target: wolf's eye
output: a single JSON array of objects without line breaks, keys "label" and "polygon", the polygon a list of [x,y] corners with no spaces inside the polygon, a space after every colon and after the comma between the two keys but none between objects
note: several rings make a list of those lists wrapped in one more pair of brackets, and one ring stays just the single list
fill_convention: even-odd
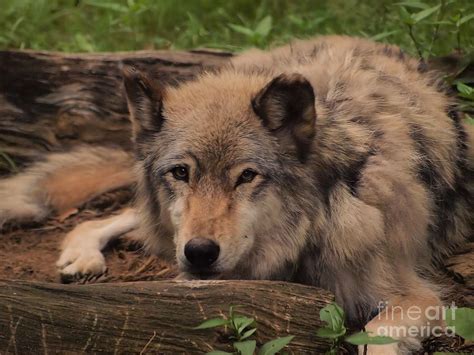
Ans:
[{"label": "wolf's eye", "polygon": [[238,179],[236,185],[237,186],[244,183],[249,183],[258,175],[257,172],[254,171],[250,169],[245,169],[247,170],[244,170]]},{"label": "wolf's eye", "polygon": [[177,166],[171,170],[173,177],[177,180],[188,181],[189,179],[189,177],[188,168],[183,166]]}]

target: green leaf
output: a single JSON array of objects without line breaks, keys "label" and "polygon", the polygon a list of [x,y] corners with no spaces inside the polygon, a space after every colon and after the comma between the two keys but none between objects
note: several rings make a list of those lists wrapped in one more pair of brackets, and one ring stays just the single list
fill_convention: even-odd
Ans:
[{"label": "green leaf", "polygon": [[267,37],[267,36],[270,32],[272,28],[272,17],[268,15],[261,20],[256,27],[254,32],[262,36],[263,37]]},{"label": "green leaf", "polygon": [[231,305],[229,308],[229,318],[231,321],[235,318],[233,317],[239,316],[234,313],[236,308],[241,307],[241,305]]},{"label": "green leaf", "polygon": [[243,340],[246,339],[252,335],[256,332],[257,328],[253,328],[249,330],[248,330],[242,334],[241,338],[239,339]]},{"label": "green leaf", "polygon": [[275,354],[289,344],[294,337],[295,336],[289,336],[285,337],[281,337],[270,341],[264,344],[260,349],[258,353],[258,355],[271,355]]},{"label": "green leaf", "polygon": [[426,18],[430,16],[436,12],[440,9],[441,5],[440,4],[435,6],[421,11],[415,14],[412,14],[411,16],[414,21],[415,24]]},{"label": "green leaf", "polygon": [[453,308],[446,311],[446,323],[451,330],[456,334],[468,340],[474,340],[474,309],[470,308]]},{"label": "green leaf", "polygon": [[328,305],[320,310],[320,319],[328,324],[328,328],[329,328],[338,333],[345,334],[346,329],[344,325],[344,312],[341,307],[335,303],[331,303],[333,304]]},{"label": "green leaf", "polygon": [[345,328],[344,331],[336,331],[332,329],[328,328],[321,328],[317,330],[316,335],[323,338],[336,339],[337,339],[345,334]]},{"label": "green leaf", "polygon": [[456,84],[457,89],[459,93],[459,96],[463,97],[467,99],[474,100],[474,88],[471,87],[465,84],[460,81],[459,80]]},{"label": "green leaf", "polygon": [[414,21],[412,17],[412,16],[405,7],[401,6],[399,10],[399,15],[401,19],[404,23],[408,25],[412,25],[416,23]]},{"label": "green leaf", "polygon": [[205,321],[199,325],[193,328],[194,329],[198,330],[199,329],[206,329],[213,328],[221,326],[226,325],[228,324],[228,320],[221,318],[213,318]]},{"label": "green leaf", "polygon": [[458,20],[456,24],[458,27],[467,22],[473,19],[474,19],[474,12],[473,14],[467,15]]},{"label": "green leaf", "polygon": [[466,120],[468,124],[473,125],[474,125],[474,118],[468,114],[465,114],[465,120]]},{"label": "green leaf", "polygon": [[234,315],[234,309],[238,307],[239,306],[235,306],[231,305],[229,308],[229,318],[232,319],[233,319]]},{"label": "green leaf", "polygon": [[293,14],[289,14],[288,16],[288,20],[292,23],[299,26],[303,26],[305,23],[305,21],[300,17]]},{"label": "green leaf", "polygon": [[396,30],[392,31],[388,31],[380,33],[371,37],[370,39],[374,41],[378,41],[388,37],[399,32],[399,30]]},{"label": "green leaf", "polygon": [[388,344],[395,343],[398,341],[388,336],[370,336],[368,332],[360,332],[349,336],[345,338],[345,341],[354,345],[363,345],[367,344],[374,345],[383,345]]},{"label": "green leaf", "polygon": [[395,5],[421,9],[428,9],[429,7],[429,5],[418,1],[402,1],[404,2],[400,2],[393,4]]},{"label": "green leaf", "polygon": [[77,33],[74,38],[75,38],[75,40],[76,44],[81,51],[92,52],[96,49],[94,47],[86,37],[80,33]]},{"label": "green leaf", "polygon": [[236,32],[243,34],[250,37],[254,36],[254,31],[246,27],[240,25],[234,24],[228,24],[229,27]]},{"label": "green leaf", "polygon": [[234,327],[237,331],[239,334],[247,327],[255,322],[254,318],[250,318],[243,316],[237,315],[236,314],[232,320]]},{"label": "green leaf", "polygon": [[444,26],[449,25],[453,25],[453,23],[447,20],[443,20],[439,21],[430,21],[425,24],[434,25],[442,25]]},{"label": "green leaf", "polygon": [[26,19],[24,18],[26,17],[22,16],[21,17],[17,19],[13,25],[11,26],[10,31],[13,34],[16,30],[19,25]]},{"label": "green leaf", "polygon": [[246,341],[236,342],[233,344],[234,348],[238,351],[240,355],[253,355],[256,348],[256,341],[254,340],[250,340]]},{"label": "green leaf", "polygon": [[112,2],[108,2],[93,0],[87,0],[83,2],[88,5],[96,7],[114,11],[118,12],[127,13],[129,9],[125,6]]},{"label": "green leaf", "polygon": [[234,354],[234,353],[222,351],[216,350],[217,351],[212,351],[205,354],[207,355],[230,355]]},{"label": "green leaf", "polygon": [[474,89],[467,85],[461,82],[457,82],[457,90],[461,93],[465,94],[466,95],[470,95],[474,90]]},{"label": "green leaf", "polygon": [[15,162],[11,159],[9,155],[1,151],[0,152],[0,157],[4,159],[7,164],[9,171],[14,172],[18,172],[18,168]]}]

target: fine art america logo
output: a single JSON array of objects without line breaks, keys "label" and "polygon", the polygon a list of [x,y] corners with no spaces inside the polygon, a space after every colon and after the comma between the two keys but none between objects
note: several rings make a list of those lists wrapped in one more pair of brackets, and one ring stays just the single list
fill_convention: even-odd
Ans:
[{"label": "fine art america logo", "polygon": [[446,319],[456,321],[456,307],[454,302],[449,306],[436,306],[420,307],[415,305],[407,307],[399,306],[388,306],[388,302],[380,301],[378,307],[379,313],[374,319],[378,320],[378,324],[373,331],[380,336],[388,336],[397,339],[408,337],[419,337],[440,336],[444,335],[454,337],[456,330],[454,326],[447,326]]}]

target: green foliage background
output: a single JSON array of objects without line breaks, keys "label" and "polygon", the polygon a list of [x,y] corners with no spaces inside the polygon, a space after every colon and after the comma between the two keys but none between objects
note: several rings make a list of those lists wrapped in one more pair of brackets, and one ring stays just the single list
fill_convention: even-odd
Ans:
[{"label": "green foliage background", "polygon": [[[105,0],[0,0],[0,49],[26,48],[40,50],[53,50],[73,52],[116,51],[148,49],[210,47],[231,50],[238,50],[251,46],[265,47],[285,42],[294,37],[306,38],[319,34],[346,34],[372,38],[400,45],[411,53],[416,54],[417,49],[407,27],[407,14],[416,14],[439,5],[438,10],[414,24],[413,31],[424,55],[434,54],[438,55],[450,53],[459,46],[467,53],[474,49],[474,21],[467,19],[457,33],[456,21],[474,13],[474,0],[426,0],[422,1],[356,0],[301,0],[297,1],[287,0]],[[432,39],[436,34],[436,41],[431,45]]]}]

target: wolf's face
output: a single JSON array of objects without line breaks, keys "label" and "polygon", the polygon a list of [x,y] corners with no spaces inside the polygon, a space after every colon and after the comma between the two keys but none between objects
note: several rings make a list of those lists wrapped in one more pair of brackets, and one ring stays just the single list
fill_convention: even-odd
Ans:
[{"label": "wolf's face", "polygon": [[[308,221],[297,214],[300,207],[292,202],[291,187],[285,186],[301,177],[303,163],[314,133],[315,110],[313,90],[307,81],[299,75],[281,76],[271,80],[265,79],[243,80],[234,74],[229,80],[208,76],[179,88],[162,91],[141,74],[132,69],[125,72],[125,82],[134,129],[135,140],[144,176],[141,193],[147,194],[151,209],[156,211],[148,223],[162,224],[165,219],[171,226],[177,263],[182,271],[199,278],[268,277],[269,270],[274,268],[272,262],[280,265],[297,258],[304,241],[305,230],[308,226]],[[249,271],[246,263],[257,257],[260,261]],[[288,255],[288,245],[293,246],[294,255]],[[295,232],[301,240],[296,240]]]}]

